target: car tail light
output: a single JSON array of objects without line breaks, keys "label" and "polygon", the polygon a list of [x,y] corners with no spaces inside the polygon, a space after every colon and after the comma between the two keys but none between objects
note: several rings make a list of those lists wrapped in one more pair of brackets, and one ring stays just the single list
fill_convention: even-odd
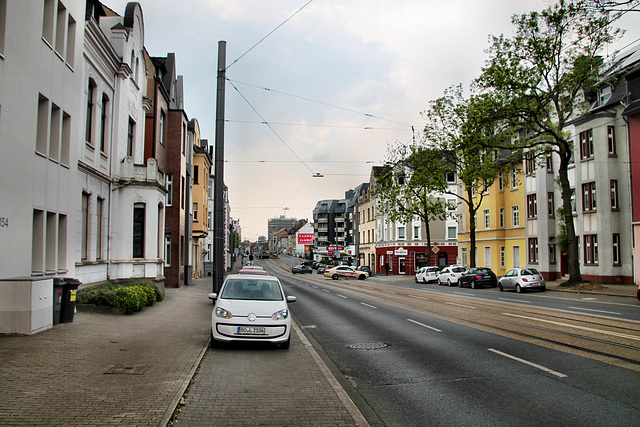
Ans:
[{"label": "car tail light", "polygon": [[524,282],[528,282],[528,279],[524,278],[522,278],[523,283]]}]

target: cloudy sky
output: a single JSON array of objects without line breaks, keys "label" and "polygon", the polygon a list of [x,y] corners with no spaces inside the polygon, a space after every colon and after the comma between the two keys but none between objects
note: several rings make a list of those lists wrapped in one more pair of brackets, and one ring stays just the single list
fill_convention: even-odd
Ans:
[{"label": "cloudy sky", "polygon": [[[229,189],[232,217],[240,220],[244,239],[256,240],[258,236],[267,234],[267,220],[284,214],[288,217],[312,219],[312,211],[318,200],[343,198],[346,191],[368,181],[371,167],[384,163],[388,145],[408,141],[425,126],[420,113],[449,86],[461,83],[466,86],[478,76],[485,59],[489,35],[514,34],[510,16],[548,7],[549,0],[254,0],[139,0],[144,14],[146,48],[151,56],[165,56],[169,52],[176,53],[177,73],[184,76],[185,106],[188,117],[199,120],[202,136],[213,144],[215,137],[215,98],[218,40],[226,41],[227,82],[226,89],[225,162],[225,181]],[[622,47],[637,40],[640,35],[640,13],[629,13],[618,23],[629,31],[615,47]],[[104,4],[123,15],[127,1],[123,0],[103,0]],[[251,48],[293,14],[292,18],[255,47]],[[604,54],[613,54],[614,47]]]}]

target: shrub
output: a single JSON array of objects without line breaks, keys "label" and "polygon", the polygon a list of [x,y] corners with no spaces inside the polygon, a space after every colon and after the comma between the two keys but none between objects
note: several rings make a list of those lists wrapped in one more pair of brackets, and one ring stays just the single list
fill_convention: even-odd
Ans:
[{"label": "shrub", "polygon": [[102,285],[86,288],[82,290],[78,293],[78,303],[118,307],[126,314],[131,314],[153,304],[157,301],[161,301],[165,298],[155,284],[149,281],[139,281],[131,280],[123,284],[115,284],[109,283]]}]

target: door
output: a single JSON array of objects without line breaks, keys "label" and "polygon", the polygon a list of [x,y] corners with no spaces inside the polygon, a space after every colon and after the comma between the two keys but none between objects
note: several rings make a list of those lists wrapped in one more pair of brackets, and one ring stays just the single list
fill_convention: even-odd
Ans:
[{"label": "door", "polygon": [[398,260],[398,274],[405,274],[405,257],[399,257]]}]

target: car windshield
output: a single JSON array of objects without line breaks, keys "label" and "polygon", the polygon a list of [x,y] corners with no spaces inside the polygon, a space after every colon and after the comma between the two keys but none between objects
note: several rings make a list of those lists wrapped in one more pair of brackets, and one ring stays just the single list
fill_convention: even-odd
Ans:
[{"label": "car windshield", "polygon": [[283,296],[278,283],[272,280],[268,281],[267,280],[233,279],[229,279],[226,283],[221,293],[221,299],[227,299],[250,300],[279,301],[283,301]]},{"label": "car windshield", "polygon": [[540,273],[536,270],[537,269],[532,268],[522,269],[521,275],[535,275]]},{"label": "car windshield", "polygon": [[461,273],[465,272],[465,268],[461,267],[454,267],[456,268],[452,268],[451,271],[455,273]]}]

